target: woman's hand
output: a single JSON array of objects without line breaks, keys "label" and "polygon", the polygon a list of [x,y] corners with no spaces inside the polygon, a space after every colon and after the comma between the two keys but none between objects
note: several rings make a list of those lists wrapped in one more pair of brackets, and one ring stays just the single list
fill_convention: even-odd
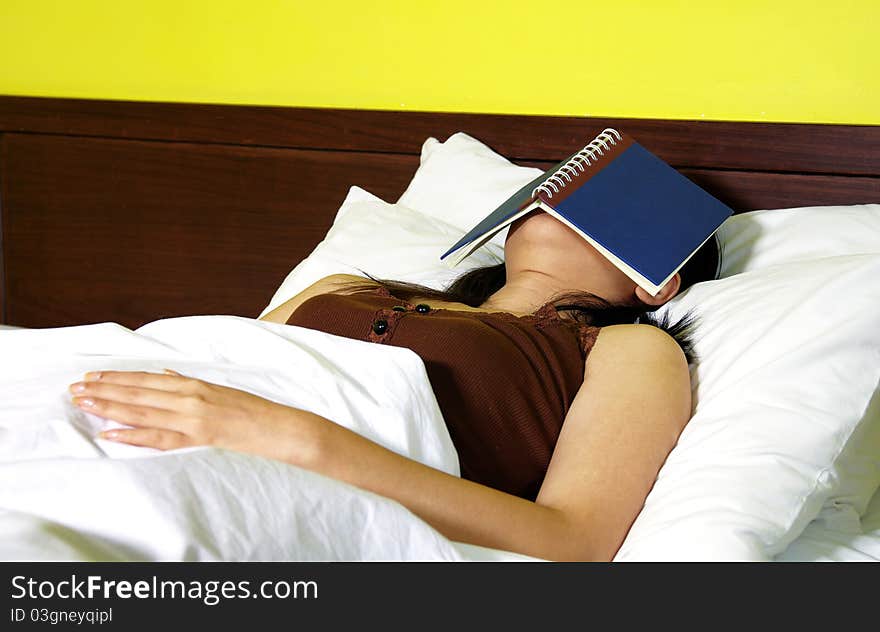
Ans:
[{"label": "woman's hand", "polygon": [[297,462],[297,454],[305,449],[305,421],[317,416],[238,390],[186,377],[166,369],[164,374],[123,371],[104,371],[85,374],[84,380],[70,385],[74,404],[83,410],[134,428],[107,430],[98,435],[103,438],[128,444],[165,450],[193,446],[211,446],[231,449],[291,462]]}]

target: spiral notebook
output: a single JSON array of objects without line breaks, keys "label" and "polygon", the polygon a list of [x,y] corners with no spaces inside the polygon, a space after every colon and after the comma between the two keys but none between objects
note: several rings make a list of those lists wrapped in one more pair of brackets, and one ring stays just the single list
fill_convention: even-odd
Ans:
[{"label": "spiral notebook", "polygon": [[546,211],[578,233],[636,283],[652,295],[656,294],[734,211],[628,136],[610,128],[597,135],[589,144],[524,186],[480,222],[439,258],[454,267],[515,220],[536,209]]}]

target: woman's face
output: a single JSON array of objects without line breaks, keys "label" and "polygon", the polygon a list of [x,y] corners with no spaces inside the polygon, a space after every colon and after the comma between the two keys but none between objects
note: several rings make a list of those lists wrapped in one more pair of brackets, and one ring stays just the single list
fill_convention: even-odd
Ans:
[{"label": "woman's face", "polygon": [[505,259],[509,275],[522,270],[538,271],[548,275],[564,290],[587,291],[614,303],[631,303],[636,301],[635,283],[603,256],[591,245],[566,225],[545,212],[538,210],[529,213],[512,224],[505,242]]}]

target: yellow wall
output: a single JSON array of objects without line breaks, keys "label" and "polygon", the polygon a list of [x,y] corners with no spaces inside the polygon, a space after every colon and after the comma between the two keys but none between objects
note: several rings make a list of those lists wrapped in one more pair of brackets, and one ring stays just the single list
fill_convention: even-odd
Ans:
[{"label": "yellow wall", "polygon": [[710,1],[607,1],[505,2],[495,1],[203,0],[0,0],[0,94],[94,98],[423,110],[880,124],[880,37],[879,0]]}]

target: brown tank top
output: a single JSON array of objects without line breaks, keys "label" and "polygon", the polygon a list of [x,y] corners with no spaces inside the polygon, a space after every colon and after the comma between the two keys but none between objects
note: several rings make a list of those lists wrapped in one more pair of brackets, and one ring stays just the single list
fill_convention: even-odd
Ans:
[{"label": "brown tank top", "polygon": [[341,336],[412,349],[422,360],[459,458],[462,477],[531,500],[536,497],[548,467],[564,418],[583,380],[585,360],[600,330],[561,318],[552,305],[546,305],[533,315],[521,316],[500,312],[461,311],[408,303],[393,296],[382,286],[373,291],[354,294],[322,294],[304,301],[288,319],[287,324],[310,328]]}]

